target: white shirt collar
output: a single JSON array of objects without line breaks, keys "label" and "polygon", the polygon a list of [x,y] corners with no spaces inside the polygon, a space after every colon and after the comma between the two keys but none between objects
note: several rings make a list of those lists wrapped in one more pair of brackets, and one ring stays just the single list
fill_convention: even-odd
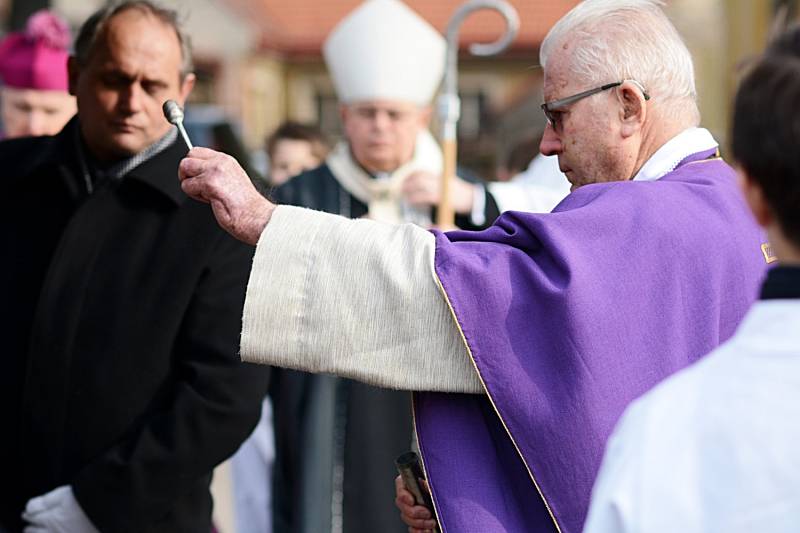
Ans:
[{"label": "white shirt collar", "polygon": [[675,169],[682,160],[693,154],[718,147],[718,143],[706,128],[693,127],[683,131],[662,145],[645,163],[633,179],[639,181],[649,181],[656,180]]}]

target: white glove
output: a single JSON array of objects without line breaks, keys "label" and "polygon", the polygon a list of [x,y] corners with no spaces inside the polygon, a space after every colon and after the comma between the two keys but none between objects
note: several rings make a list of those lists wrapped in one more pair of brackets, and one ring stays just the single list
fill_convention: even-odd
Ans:
[{"label": "white glove", "polygon": [[24,533],[99,533],[82,509],[75,497],[71,486],[66,485],[57,488],[43,495],[30,499],[27,503],[22,518],[29,523],[24,529]]}]

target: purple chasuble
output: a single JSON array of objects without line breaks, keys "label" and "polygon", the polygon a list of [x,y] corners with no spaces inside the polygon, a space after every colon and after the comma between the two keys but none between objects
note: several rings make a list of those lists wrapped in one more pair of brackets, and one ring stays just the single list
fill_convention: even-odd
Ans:
[{"label": "purple chasuble", "polygon": [[732,169],[710,151],[692,155],[658,181],[630,181],[587,185],[573,192],[550,214],[507,212],[487,231],[436,233],[435,267],[488,396],[417,392],[414,403],[419,441],[441,528],[446,532],[536,531],[579,533],[586,517],[591,491],[609,434],[627,404],[673,372],[687,366],[728,338],[756,297],[766,266],[760,246],[764,241],[740,195]]}]

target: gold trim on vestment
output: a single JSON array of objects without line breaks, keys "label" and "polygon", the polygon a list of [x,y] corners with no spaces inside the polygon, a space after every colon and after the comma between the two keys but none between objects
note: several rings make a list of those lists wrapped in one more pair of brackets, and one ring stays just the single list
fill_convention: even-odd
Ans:
[{"label": "gold trim on vestment", "polygon": [[[453,307],[440,279],[434,269],[434,277],[438,286],[444,297],[458,330],[468,354],[484,389],[484,391],[490,402],[498,418],[501,422],[504,428],[520,458],[525,466],[527,472],[546,508],[546,509],[552,520],[557,532],[561,533],[561,529],[555,517],[549,504],[543,494],[533,474],[508,427],[499,412],[496,406],[491,394],[484,381],[480,371],[475,361]],[[424,453],[420,445],[420,456],[423,457]],[[429,486],[432,490],[431,480],[428,480]],[[416,418],[414,415],[415,426],[416,428]],[[424,456],[422,460],[424,468]],[[437,523],[438,521],[438,511],[437,513]]]},{"label": "gold trim on vestment", "polygon": [[425,465],[424,455],[422,447],[419,443],[419,437],[420,433],[417,425],[415,393],[411,393],[412,401],[412,418],[419,451],[420,462],[425,479],[428,486],[428,490],[431,496],[431,500],[433,507],[434,518],[439,526],[439,529],[443,530],[442,523],[439,517],[440,516],[436,504],[436,500],[433,494],[433,485],[427,472]]},{"label": "gold trim on vestment", "polygon": [[775,254],[772,245],[768,242],[764,242],[766,243],[761,244],[761,251],[767,264],[770,264],[777,261],[778,257]]},{"label": "gold trim on vestment", "polygon": [[[544,496],[533,474],[513,436],[500,413],[475,361],[473,355],[449,298],[434,268],[434,277],[439,288],[444,297],[458,330],[468,354],[486,394],[498,418],[501,422],[514,447],[523,463],[530,478],[546,508],[546,509],[552,520],[557,532],[561,533],[561,529],[546,498]],[[681,166],[692,164],[709,162],[721,159],[719,148],[711,158],[685,163]],[[412,414],[416,431],[419,439],[419,430],[416,423],[416,408],[412,395]],[[438,518],[439,514],[436,508],[435,498],[432,497],[433,505],[437,520],[441,527],[441,522]],[[424,452],[420,445],[420,456],[423,467],[423,472],[426,472],[424,466]],[[432,483],[425,473],[426,477],[431,493],[433,492]]]},{"label": "gold trim on vestment", "polygon": [[719,150],[717,150],[716,155],[709,158],[693,161],[688,162],[675,168],[671,172],[677,171],[681,166],[683,166],[701,163],[711,162],[723,159],[722,158],[719,153]]},{"label": "gold trim on vestment", "polygon": [[[773,263],[779,259],[774,255],[773,249],[770,243],[767,242],[760,245],[761,254],[762,253],[767,264]],[[694,161],[684,164],[687,165],[708,162],[722,159],[720,155],[719,149],[718,148],[716,154],[714,157],[702,160]]]}]

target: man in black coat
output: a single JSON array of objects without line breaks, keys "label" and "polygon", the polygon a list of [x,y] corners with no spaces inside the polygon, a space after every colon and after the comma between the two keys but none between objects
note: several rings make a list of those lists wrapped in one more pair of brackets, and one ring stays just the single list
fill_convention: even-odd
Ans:
[{"label": "man in black coat", "polygon": [[268,376],[263,371],[238,361],[240,318],[252,250],[219,230],[208,207],[185,197],[176,180],[178,162],[188,150],[162,115],[161,106],[167,98],[183,102],[193,86],[188,45],[172,13],[141,1],[101,9],[83,25],[69,64],[70,88],[78,103],[78,114],[57,136],[13,140],[0,144],[0,171],[6,200],[0,214],[0,245],[3,249],[0,333],[5,344],[0,375],[0,454],[6,463],[0,480],[0,530],[17,531],[31,525],[36,531],[105,532],[209,532],[212,503],[208,488],[213,468],[236,450],[256,423]]}]

